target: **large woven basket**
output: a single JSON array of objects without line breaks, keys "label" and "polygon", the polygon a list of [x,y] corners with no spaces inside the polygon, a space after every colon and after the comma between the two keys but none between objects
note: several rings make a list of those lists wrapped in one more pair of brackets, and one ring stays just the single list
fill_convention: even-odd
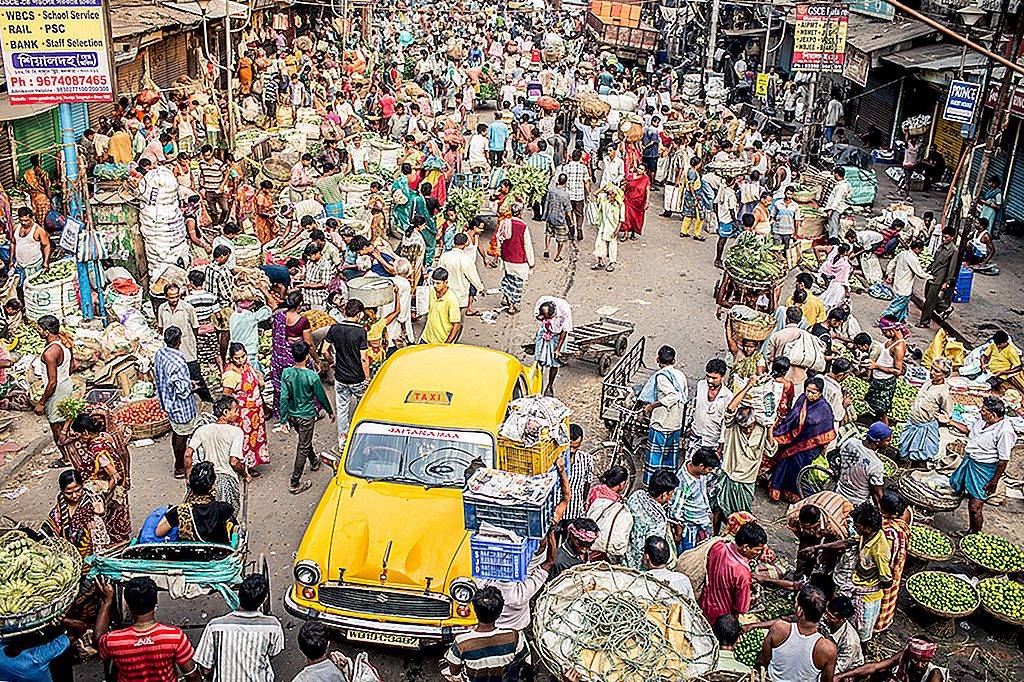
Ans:
[{"label": "large woven basket", "polygon": [[762,341],[770,336],[774,329],[774,325],[766,325],[753,321],[742,320],[735,318],[731,318],[730,323],[735,337],[757,341]]},{"label": "large woven basket", "polygon": [[[974,592],[974,606],[968,610],[960,612],[947,612],[928,605],[924,604],[919,601],[908,591],[908,595],[913,602],[923,611],[939,618],[960,618],[968,616],[975,612],[980,606],[980,598],[976,588],[965,580],[963,582],[971,587]],[[924,571],[908,578],[908,583],[918,577],[931,573],[945,573],[941,571]]]},{"label": "large woven basket", "polygon": [[[134,440],[153,439],[165,435],[170,429],[170,424],[169,417],[163,417],[165,418],[144,424],[131,424],[122,422],[131,432],[131,436]],[[122,405],[113,411],[112,416],[114,419],[118,419],[118,412],[127,406],[139,401],[132,401]]]},{"label": "large woven basket", "polygon": [[[1001,612],[995,610],[988,606],[982,598],[981,603],[981,607],[983,611],[998,621],[1017,627],[1024,627],[1024,620],[1019,620]],[[979,584],[979,592],[982,584],[991,581],[1004,579],[997,577],[983,579]]]}]

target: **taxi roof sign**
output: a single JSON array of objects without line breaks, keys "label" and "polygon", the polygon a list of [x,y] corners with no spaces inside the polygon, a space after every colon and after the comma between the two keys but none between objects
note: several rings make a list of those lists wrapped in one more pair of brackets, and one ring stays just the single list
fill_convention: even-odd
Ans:
[{"label": "taxi roof sign", "polygon": [[404,402],[408,404],[450,405],[453,393],[445,391],[439,391],[417,390],[415,389],[408,392]]}]

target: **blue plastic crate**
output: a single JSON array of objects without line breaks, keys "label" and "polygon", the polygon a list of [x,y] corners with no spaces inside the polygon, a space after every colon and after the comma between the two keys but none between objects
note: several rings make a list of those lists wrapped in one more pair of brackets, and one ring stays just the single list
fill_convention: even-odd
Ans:
[{"label": "blue plastic crate", "polygon": [[511,542],[506,539],[474,533],[470,539],[471,561],[471,573],[474,578],[507,581],[521,581],[525,579],[530,562],[537,550],[540,541],[535,539],[525,539],[518,543]]},{"label": "blue plastic crate", "polygon": [[540,540],[547,534],[555,507],[561,496],[561,486],[556,479],[545,499],[539,503],[522,503],[514,505],[503,505],[487,500],[476,500],[464,494],[463,501],[465,528],[470,531],[478,531],[482,523],[486,522],[503,529],[511,530],[521,537]]}]

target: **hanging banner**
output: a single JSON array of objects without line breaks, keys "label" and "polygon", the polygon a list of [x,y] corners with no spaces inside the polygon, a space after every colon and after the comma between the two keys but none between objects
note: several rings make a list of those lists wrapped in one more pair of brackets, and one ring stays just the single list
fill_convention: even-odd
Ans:
[{"label": "hanging banner", "polygon": [[882,0],[866,0],[859,2],[852,2],[849,6],[850,11],[864,15],[891,21],[894,17],[895,7],[891,4]]},{"label": "hanging banner", "polygon": [[814,71],[842,73],[845,59],[845,47],[849,16],[849,12],[846,6],[798,4],[796,8],[796,19],[793,48],[792,69],[796,71]]},{"label": "hanging banner", "polygon": [[11,104],[51,104],[114,101],[114,86],[109,48],[110,44],[104,0],[0,0],[0,37],[9,96]]},{"label": "hanging banner", "polygon": [[975,109],[979,100],[980,84],[958,80],[953,80],[950,85],[942,116],[945,120],[956,123],[967,124],[973,122]]},{"label": "hanging banner", "polygon": [[844,57],[843,77],[863,87],[866,87],[870,72],[871,60],[868,54],[856,48],[851,44],[847,44]]}]

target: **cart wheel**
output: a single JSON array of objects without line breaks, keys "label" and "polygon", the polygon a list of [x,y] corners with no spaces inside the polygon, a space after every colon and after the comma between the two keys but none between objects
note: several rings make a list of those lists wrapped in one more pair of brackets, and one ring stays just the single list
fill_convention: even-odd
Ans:
[{"label": "cart wheel", "polygon": [[809,465],[804,467],[798,472],[797,479],[797,488],[802,497],[807,497],[813,494],[827,490],[835,490],[838,480],[838,475],[831,469],[825,467],[814,465]]},{"label": "cart wheel", "polygon": [[591,451],[593,471],[598,472],[605,472],[613,466],[621,466],[625,468],[629,477],[629,487],[627,493],[638,487],[636,460],[631,452],[621,447],[617,448],[614,442],[606,442]]},{"label": "cart wheel", "polygon": [[620,357],[624,355],[628,348],[628,338],[626,335],[622,335],[616,338],[614,345],[614,351],[615,355]]},{"label": "cart wheel", "polygon": [[600,376],[606,375],[611,368],[612,362],[612,356],[606,353],[599,356],[596,363],[598,372]]},{"label": "cart wheel", "polygon": [[270,575],[268,563],[266,556],[260,552],[256,565],[257,569],[264,577],[267,585],[267,597],[261,609],[263,613],[269,615],[272,610],[272,593],[270,579]]}]

